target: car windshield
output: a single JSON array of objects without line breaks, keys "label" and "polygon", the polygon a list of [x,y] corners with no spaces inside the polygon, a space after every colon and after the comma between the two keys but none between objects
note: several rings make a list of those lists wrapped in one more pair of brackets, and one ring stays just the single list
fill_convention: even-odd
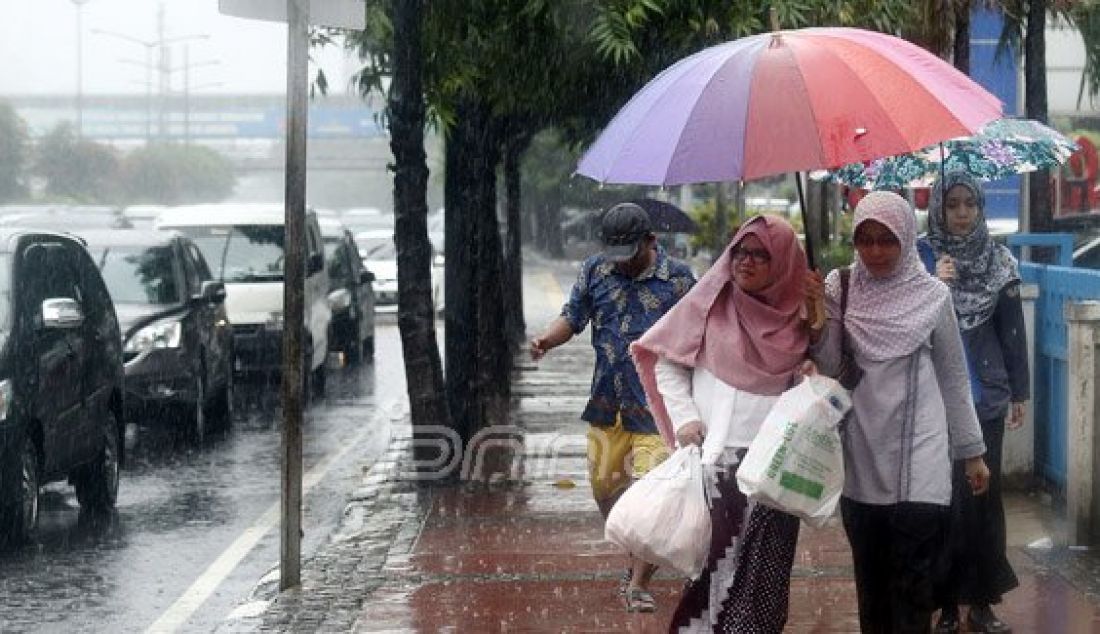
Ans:
[{"label": "car windshield", "polygon": [[343,247],[343,242],[338,238],[325,238],[324,243],[324,252],[330,280],[330,287],[333,289],[344,286],[348,280],[349,274],[346,264],[345,251]]},{"label": "car windshield", "polygon": [[91,250],[114,302],[123,303],[175,304],[181,301],[177,285],[172,247],[162,246],[147,248],[110,246]]},{"label": "car windshield", "polygon": [[379,237],[377,238],[363,238],[357,239],[357,245],[363,259],[370,260],[392,260],[396,259],[396,251],[394,242],[391,237]]},{"label": "car windshield", "polygon": [[284,251],[284,228],[280,225],[238,225],[213,227],[181,227],[180,232],[190,238],[199,248],[216,278],[225,282],[279,282],[283,281]]}]

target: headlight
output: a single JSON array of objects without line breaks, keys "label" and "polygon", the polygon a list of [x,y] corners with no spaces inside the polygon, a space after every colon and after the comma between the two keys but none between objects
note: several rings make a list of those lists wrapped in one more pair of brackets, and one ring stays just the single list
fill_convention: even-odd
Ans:
[{"label": "headlight", "polygon": [[156,349],[176,348],[180,345],[182,333],[181,323],[177,321],[163,321],[154,323],[144,327],[131,336],[124,347],[124,351],[130,353],[144,353]]},{"label": "headlight", "polygon": [[0,382],[0,422],[8,418],[13,402],[13,391],[11,379],[6,379]]},{"label": "headlight", "polygon": [[282,311],[274,311],[269,314],[265,323],[265,328],[270,331],[282,331],[284,324],[284,315]]}]

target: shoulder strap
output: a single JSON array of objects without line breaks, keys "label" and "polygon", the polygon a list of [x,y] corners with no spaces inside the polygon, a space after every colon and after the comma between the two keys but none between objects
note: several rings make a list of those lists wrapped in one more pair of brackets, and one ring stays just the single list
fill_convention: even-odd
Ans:
[{"label": "shoulder strap", "polygon": [[839,271],[841,287],[840,308],[840,312],[842,319],[846,311],[848,297],[851,268],[849,267],[842,267]]}]

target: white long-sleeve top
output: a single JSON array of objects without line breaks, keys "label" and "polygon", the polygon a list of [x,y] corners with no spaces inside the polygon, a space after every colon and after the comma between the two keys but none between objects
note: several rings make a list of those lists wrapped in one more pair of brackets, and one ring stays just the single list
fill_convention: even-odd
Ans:
[{"label": "white long-sleeve top", "polygon": [[675,431],[690,421],[701,421],[705,427],[702,463],[727,465],[736,463],[735,451],[749,446],[778,397],[753,394],[729,385],[704,368],[683,366],[661,357],[655,367],[656,382]]}]

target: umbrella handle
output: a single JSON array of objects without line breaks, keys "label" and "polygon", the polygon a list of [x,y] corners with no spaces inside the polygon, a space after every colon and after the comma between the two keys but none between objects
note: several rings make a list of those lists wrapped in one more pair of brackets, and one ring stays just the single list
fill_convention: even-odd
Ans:
[{"label": "umbrella handle", "polygon": [[809,321],[810,327],[814,330],[819,330],[824,326],[827,316],[823,297],[822,299],[818,299],[813,302],[811,314],[809,316]]}]

